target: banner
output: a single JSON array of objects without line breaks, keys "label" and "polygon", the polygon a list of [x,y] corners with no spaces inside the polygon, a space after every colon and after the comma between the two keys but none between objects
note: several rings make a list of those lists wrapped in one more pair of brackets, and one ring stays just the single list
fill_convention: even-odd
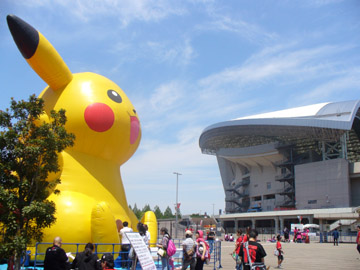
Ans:
[{"label": "banner", "polygon": [[142,269],[145,270],[154,270],[158,269],[156,267],[153,259],[148,248],[142,238],[138,232],[127,232],[126,235],[137,256],[140,263]]}]

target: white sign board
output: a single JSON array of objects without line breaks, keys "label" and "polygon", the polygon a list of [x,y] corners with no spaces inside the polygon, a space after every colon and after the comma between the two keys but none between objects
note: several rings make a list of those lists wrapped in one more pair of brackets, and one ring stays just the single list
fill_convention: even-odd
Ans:
[{"label": "white sign board", "polygon": [[126,235],[137,256],[140,263],[142,269],[145,270],[154,270],[158,269],[156,267],[153,259],[148,248],[139,233],[135,232],[127,232]]}]

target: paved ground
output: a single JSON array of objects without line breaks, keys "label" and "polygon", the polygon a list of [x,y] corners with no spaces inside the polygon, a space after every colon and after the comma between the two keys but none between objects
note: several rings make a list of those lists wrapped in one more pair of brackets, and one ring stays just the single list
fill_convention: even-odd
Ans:
[{"label": "paved ground", "polygon": [[[360,257],[357,251],[355,244],[339,244],[339,246],[333,246],[333,244],[325,243],[322,244],[314,242],[309,244],[282,243],[284,252],[284,261],[282,265],[284,269],[291,270],[297,270],[301,269],[312,270],[336,270],[340,269],[353,270],[360,270],[360,259],[356,259]],[[227,270],[231,270],[235,269],[235,261],[231,258],[230,254],[234,248],[234,243],[222,242],[222,259],[221,261],[222,269]],[[266,265],[272,267],[269,269],[273,269],[277,264],[277,258],[273,254],[275,247],[275,243],[262,243],[268,255],[265,258]],[[214,268],[214,264],[209,264],[203,268],[209,270]]]}]

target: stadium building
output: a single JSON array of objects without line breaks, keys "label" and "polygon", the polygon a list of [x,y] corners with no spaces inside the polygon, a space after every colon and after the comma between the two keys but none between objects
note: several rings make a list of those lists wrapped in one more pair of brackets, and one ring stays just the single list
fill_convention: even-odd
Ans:
[{"label": "stadium building", "polygon": [[202,153],[216,156],[218,163],[225,193],[225,214],[220,216],[226,230],[249,226],[267,228],[275,228],[275,232],[280,231],[285,225],[289,228],[291,223],[298,223],[302,218],[302,223],[316,223],[324,225],[324,230],[330,230],[344,223],[355,224],[359,217],[360,193],[360,100],[318,104],[245,117],[214,124],[206,128],[201,134],[199,142]]}]

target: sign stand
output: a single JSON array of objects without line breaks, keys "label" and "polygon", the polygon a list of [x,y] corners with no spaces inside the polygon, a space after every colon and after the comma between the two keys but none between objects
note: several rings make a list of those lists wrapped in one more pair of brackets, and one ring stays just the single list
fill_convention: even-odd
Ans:
[{"label": "sign stand", "polygon": [[133,264],[132,269],[136,269],[137,260],[139,261],[142,269],[145,270],[155,270],[157,269],[153,259],[148,248],[142,238],[138,232],[128,232],[127,231],[126,236],[130,242],[130,243],[136,254],[134,265]]}]

